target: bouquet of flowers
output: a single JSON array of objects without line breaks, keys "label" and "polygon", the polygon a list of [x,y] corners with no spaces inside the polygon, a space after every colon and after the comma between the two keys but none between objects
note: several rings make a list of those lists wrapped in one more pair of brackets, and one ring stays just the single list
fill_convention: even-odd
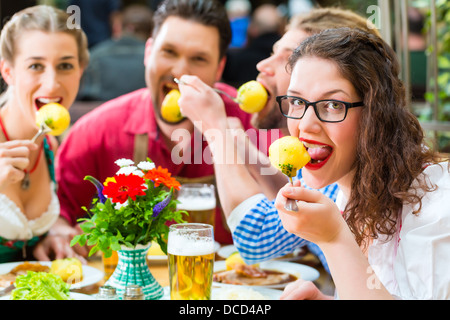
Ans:
[{"label": "bouquet of flowers", "polygon": [[115,176],[108,178],[102,183],[92,176],[86,176],[85,179],[93,183],[97,189],[98,197],[93,200],[93,207],[89,210],[83,207],[90,217],[79,219],[83,233],[74,237],[71,242],[71,246],[76,244],[92,246],[89,256],[100,250],[108,257],[115,251],[120,250],[122,246],[133,248],[139,244],[146,245],[155,240],[167,255],[168,221],[173,221],[177,223],[183,223],[182,216],[186,211],[176,211],[177,200],[173,199],[173,192],[180,189],[180,183],[172,177],[168,170],[160,167],[156,168],[154,163],[149,159],[136,165],[132,160],[120,159],[115,162],[120,168]]}]

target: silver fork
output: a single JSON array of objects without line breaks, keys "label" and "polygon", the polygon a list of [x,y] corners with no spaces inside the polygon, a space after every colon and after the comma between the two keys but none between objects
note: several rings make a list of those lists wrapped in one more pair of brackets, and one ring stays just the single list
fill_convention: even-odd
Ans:
[{"label": "silver fork", "polygon": [[[218,93],[222,94],[226,96],[230,99],[236,103],[240,103],[238,99],[237,98],[232,96],[229,94],[228,93],[216,88],[211,88]],[[178,84],[179,85],[189,85],[189,84],[176,78],[174,78],[174,82]]]},{"label": "silver fork", "polygon": [[44,122],[40,125],[39,131],[36,134],[31,140],[34,143],[38,137],[51,131],[51,127],[50,129]]},{"label": "silver fork", "polygon": [[[295,212],[299,211],[299,209],[297,205],[296,200],[292,199],[287,199],[286,203],[284,207],[287,210]],[[291,185],[293,185],[293,182],[292,177],[289,177],[289,182],[290,180]]]},{"label": "silver fork", "polygon": [[15,286],[16,285],[12,284],[11,285],[1,290],[0,291],[0,297],[8,295],[14,288],[15,290]]}]

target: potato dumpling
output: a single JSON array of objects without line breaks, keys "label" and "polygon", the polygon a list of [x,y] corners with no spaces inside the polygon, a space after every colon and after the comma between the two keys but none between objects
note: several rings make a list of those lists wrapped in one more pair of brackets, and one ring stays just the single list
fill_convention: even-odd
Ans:
[{"label": "potato dumpling", "polygon": [[226,268],[226,270],[233,270],[236,264],[241,264],[245,265],[245,263],[239,253],[240,252],[233,252],[230,256],[226,258],[225,262]]},{"label": "potato dumpling", "polygon": [[42,123],[45,123],[51,130],[50,134],[54,136],[59,136],[69,127],[71,118],[68,110],[59,103],[50,103],[45,105],[37,111],[36,118],[36,124],[40,127]]},{"label": "potato dumpling", "polygon": [[297,137],[289,136],[285,136],[273,142],[269,148],[269,158],[272,165],[290,178],[296,176],[298,170],[305,166],[311,159],[311,158],[303,144]]},{"label": "potato dumpling", "polygon": [[254,113],[258,112],[262,110],[266,104],[268,99],[268,94],[266,90],[259,82],[254,80],[247,82],[242,85],[238,88],[237,95],[237,100],[241,109],[248,113]]},{"label": "potato dumpling", "polygon": [[63,281],[73,284],[82,281],[83,277],[82,264],[80,260],[76,258],[67,258],[63,259],[59,259],[52,261],[50,269],[50,273],[52,273],[60,276]]},{"label": "potato dumpling", "polygon": [[184,118],[181,112],[180,108],[178,104],[178,101],[181,95],[179,91],[180,90],[172,89],[165,97],[162,103],[161,110],[161,115],[163,119],[169,122],[174,123],[181,121]]}]

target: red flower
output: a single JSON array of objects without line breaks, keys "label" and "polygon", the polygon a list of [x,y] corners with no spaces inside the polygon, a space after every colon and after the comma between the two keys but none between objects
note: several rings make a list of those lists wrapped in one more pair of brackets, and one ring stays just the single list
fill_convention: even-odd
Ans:
[{"label": "red flower", "polygon": [[143,178],[133,174],[127,175],[123,174],[115,175],[115,182],[111,181],[105,186],[103,190],[103,194],[109,198],[111,198],[113,203],[117,203],[118,202],[123,204],[130,196],[134,202],[137,196],[144,196],[145,194],[144,190],[146,189],[145,182]]},{"label": "red flower", "polygon": [[165,185],[169,189],[173,187],[174,189],[179,190],[180,190],[180,184],[175,178],[171,177],[171,173],[168,172],[168,169],[165,169],[160,166],[158,166],[158,168],[153,169],[147,172],[144,176],[145,179],[153,180],[155,187],[157,187],[161,184]]}]

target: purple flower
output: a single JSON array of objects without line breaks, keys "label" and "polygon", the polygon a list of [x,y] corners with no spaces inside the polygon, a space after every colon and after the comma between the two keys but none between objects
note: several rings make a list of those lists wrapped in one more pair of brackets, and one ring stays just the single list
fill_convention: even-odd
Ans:
[{"label": "purple flower", "polygon": [[152,217],[156,218],[169,203],[171,201],[172,193],[172,189],[171,189],[167,197],[163,200],[154,206],[153,213]]},{"label": "purple flower", "polygon": [[98,196],[100,203],[104,203],[106,202],[106,198],[103,194],[103,184],[95,178],[89,175],[85,177],[84,180],[87,180],[94,184],[97,190]]}]

